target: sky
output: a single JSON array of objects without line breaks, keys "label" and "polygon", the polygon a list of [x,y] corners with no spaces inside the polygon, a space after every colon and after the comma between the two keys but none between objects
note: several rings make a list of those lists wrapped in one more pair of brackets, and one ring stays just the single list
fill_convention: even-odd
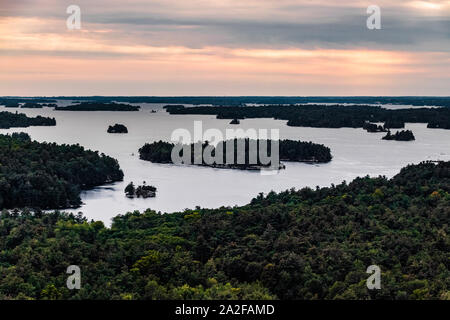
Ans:
[{"label": "sky", "polygon": [[[421,1],[397,0],[337,0],[333,1],[315,0],[100,0],[0,0],[0,96],[122,95],[173,96],[287,95],[292,96],[374,95],[431,95],[450,96],[450,0]],[[81,29],[67,29],[66,20],[70,15],[65,11],[69,5],[78,5],[81,11]],[[368,30],[366,22],[369,16],[366,9],[371,5],[379,6],[381,14],[381,30]]]}]

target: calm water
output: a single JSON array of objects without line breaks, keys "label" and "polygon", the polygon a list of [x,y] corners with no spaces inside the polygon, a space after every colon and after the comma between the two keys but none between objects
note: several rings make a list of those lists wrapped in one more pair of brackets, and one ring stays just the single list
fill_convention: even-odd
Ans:
[{"label": "calm water", "polygon": [[[159,140],[169,140],[173,130],[183,127],[193,132],[193,120],[202,120],[204,129],[217,128],[225,132],[226,128],[236,129],[236,126],[229,125],[229,120],[219,120],[212,116],[169,115],[162,108],[163,104],[140,104],[143,108],[138,112],[84,112],[54,111],[50,108],[18,110],[31,116],[39,115],[55,117],[57,121],[57,127],[35,127],[0,130],[0,133],[17,132],[21,131],[29,133],[33,140],[72,144],[77,143],[93,150],[98,150],[117,159],[125,175],[124,181],[85,192],[81,195],[84,204],[81,208],[71,211],[82,211],[89,219],[100,220],[109,225],[113,216],[135,210],[142,210],[149,208],[164,212],[171,212],[199,206],[208,208],[246,204],[260,192],[279,191],[293,188],[325,186],[345,180],[349,181],[358,176],[370,175],[375,176],[380,175],[393,176],[405,165],[426,160],[450,160],[450,130],[427,129],[425,124],[407,124],[405,128],[413,130],[417,141],[410,142],[381,141],[382,133],[368,133],[361,129],[333,129],[290,127],[286,126],[286,121],[267,119],[255,119],[241,120],[241,128],[280,129],[280,138],[317,142],[330,147],[334,158],[331,163],[316,165],[297,163],[286,163],[286,168],[276,175],[264,176],[258,173],[238,170],[216,169],[193,166],[176,166],[150,163],[139,159],[138,150],[144,143]],[[157,198],[139,199],[128,199],[124,194],[124,187],[131,181],[139,185],[143,181],[158,187]],[[107,126],[115,123],[122,123],[128,127],[129,134],[107,134]],[[0,107],[0,111],[6,110],[12,112],[18,109]],[[150,113],[152,109],[157,109],[158,113]]]}]

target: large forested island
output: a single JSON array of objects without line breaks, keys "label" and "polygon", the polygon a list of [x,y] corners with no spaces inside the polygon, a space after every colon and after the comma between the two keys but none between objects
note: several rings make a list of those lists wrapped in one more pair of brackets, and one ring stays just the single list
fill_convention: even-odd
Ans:
[{"label": "large forested island", "polygon": [[43,126],[55,126],[57,121],[53,118],[44,117],[40,116],[33,117],[29,117],[22,113],[0,112],[0,129],[7,129],[15,127]]},{"label": "large forested island", "polygon": [[[450,162],[433,163],[428,162],[406,167],[392,179],[366,177],[326,188],[293,190],[258,196],[245,206],[229,208],[185,210],[179,213],[163,214],[152,211],[128,213],[114,218],[111,228],[105,228],[102,222],[88,222],[84,217],[58,213],[28,212],[2,212],[0,218],[0,275],[0,298],[5,299],[314,299],[450,299],[449,251]],[[67,266],[75,264],[81,267],[82,285],[80,290],[70,290],[66,288]],[[375,264],[381,268],[381,290],[368,290],[366,286],[367,267]]]},{"label": "large forested island", "polygon": [[291,105],[287,106],[281,105],[269,105],[265,106],[253,107],[231,106],[201,106],[195,107],[173,106],[167,106],[166,109],[170,114],[195,114],[216,115],[218,119],[272,118],[283,120],[287,120],[287,126],[331,128],[340,128],[344,127],[357,128],[362,128],[367,126],[367,122],[383,122],[385,128],[395,128],[404,126],[404,122],[417,123],[427,123],[429,128],[435,128],[450,129],[450,108],[446,107],[440,108],[429,108],[407,109],[391,110],[375,106],[363,105]]},{"label": "large forested island", "polygon": [[21,208],[26,207],[46,209],[65,208],[81,205],[79,194],[81,190],[90,188],[110,182],[122,180],[123,174],[116,160],[107,156],[85,149],[78,145],[58,145],[54,143],[41,143],[34,141],[25,133],[15,133],[11,135],[0,135],[0,208]]},{"label": "large forested island", "polygon": [[108,103],[98,102],[81,102],[78,104],[71,105],[64,107],[55,107],[55,110],[62,111],[137,111],[141,108],[138,106],[134,106],[129,104],[125,104],[112,102]]},{"label": "large forested island", "polygon": [[[271,140],[265,140],[235,139],[220,142],[215,146],[211,145],[206,142],[201,145],[202,154],[199,155],[201,159],[196,162],[195,143],[187,146],[191,151],[186,164],[196,164],[218,168],[255,170],[272,165],[281,168],[285,168],[281,163],[275,164],[271,164],[263,163],[258,156],[256,163],[251,161],[250,154],[250,146],[253,142],[256,146],[257,154],[259,154],[259,148],[264,142],[268,149],[268,155],[271,155]],[[309,142],[286,140],[279,140],[279,160],[288,161],[319,163],[329,162],[332,158],[330,149],[322,145]],[[171,155],[175,144],[168,142],[159,141],[143,145],[139,150],[140,159],[158,163],[172,163],[172,159]],[[209,153],[215,157],[216,149],[219,145],[223,151],[222,163],[206,163],[202,155],[206,148],[211,148]],[[227,164],[226,157],[228,143],[232,144],[234,148],[234,161]],[[239,147],[240,143],[245,146],[242,150],[245,158],[245,163],[238,164],[238,151],[241,151]],[[178,153],[183,157],[183,149]]]}]

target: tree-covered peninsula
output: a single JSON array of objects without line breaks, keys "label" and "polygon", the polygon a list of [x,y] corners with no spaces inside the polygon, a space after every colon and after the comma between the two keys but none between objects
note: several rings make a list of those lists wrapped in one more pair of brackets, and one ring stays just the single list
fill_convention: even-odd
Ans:
[{"label": "tree-covered peninsula", "polygon": [[7,129],[15,127],[43,126],[55,126],[57,121],[53,118],[44,117],[40,116],[33,117],[29,117],[22,113],[0,112],[0,129]]},{"label": "tree-covered peninsula", "polygon": [[78,104],[71,105],[64,107],[55,107],[55,110],[62,111],[138,111],[140,108],[140,106],[135,106],[128,104],[119,103],[111,102],[109,103],[105,102],[81,102]]},{"label": "tree-covered peninsula", "polygon": [[446,107],[440,108],[430,108],[402,109],[392,110],[374,106],[363,105],[267,105],[256,107],[228,106],[201,106],[195,107],[173,106],[166,106],[166,110],[171,114],[197,114],[216,115],[218,119],[273,118],[287,121],[287,126],[330,128],[340,128],[344,127],[357,128],[363,128],[369,122],[380,122],[385,123],[384,128],[394,128],[404,126],[404,122],[417,123],[427,123],[429,128],[435,128],[450,129],[450,108]]},{"label": "tree-covered peninsula", "polygon": [[79,194],[81,190],[90,188],[107,183],[122,180],[123,174],[119,167],[117,160],[90,150],[86,150],[78,145],[58,145],[54,143],[41,143],[34,141],[25,133],[15,133],[11,135],[0,135],[0,208],[20,208],[27,207],[47,209],[64,208],[81,205]]},{"label": "tree-covered peninsula", "polygon": [[[271,140],[266,140],[235,139],[220,142],[215,146],[211,145],[207,142],[202,144],[198,143],[186,146],[186,150],[190,150],[190,154],[184,164],[195,164],[220,168],[255,170],[272,165],[276,166],[281,169],[285,167],[281,163],[275,164],[271,164],[264,163],[258,156],[255,162],[251,162],[250,149],[251,143],[256,146],[256,154],[259,154],[259,147],[267,147],[267,154],[271,156]],[[281,140],[278,142],[279,148],[279,160],[288,161],[319,163],[329,162],[332,158],[330,149],[322,145],[309,142],[286,140]],[[177,146],[174,143],[159,141],[158,142],[148,143],[139,149],[140,159],[158,163],[172,163],[172,149]],[[215,157],[218,146],[223,150],[221,163],[206,163],[203,156],[206,151]],[[234,149],[233,154],[233,161],[227,161],[227,145],[232,145]],[[238,158],[241,151],[245,163],[239,163]],[[180,153],[180,157],[184,156],[182,145],[179,145]],[[198,155],[196,153],[196,144],[202,152]],[[240,145],[244,146],[242,149]]]},{"label": "tree-covered peninsula", "polygon": [[[450,299],[450,274],[449,267],[450,162],[427,163],[405,167],[393,179],[365,177],[324,188],[292,190],[279,193],[260,194],[245,206],[214,209],[194,209],[166,215],[154,211],[132,212],[114,217],[111,228],[105,228],[102,222],[89,222],[81,216],[62,213],[22,212],[2,212],[0,216],[0,298],[9,299],[291,299]],[[67,290],[67,267],[74,264],[80,266],[82,278],[81,290]],[[366,268],[376,264],[381,270],[381,290],[368,290]]]}]

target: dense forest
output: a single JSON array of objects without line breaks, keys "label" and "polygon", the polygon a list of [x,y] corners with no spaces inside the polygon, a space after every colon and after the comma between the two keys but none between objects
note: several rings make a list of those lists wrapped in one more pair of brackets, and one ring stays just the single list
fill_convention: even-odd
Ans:
[{"label": "dense forest", "polygon": [[[199,159],[196,161],[195,145],[200,145],[200,143],[192,144],[188,147],[190,150],[190,157],[187,162],[190,164],[194,164],[206,165],[214,167],[221,167],[239,169],[257,169],[264,166],[279,165],[263,163],[258,155],[256,161],[251,162],[250,147],[252,143],[256,146],[256,152],[259,156],[259,150],[262,145],[267,146],[267,155],[271,156],[271,140],[265,140],[235,139],[220,142],[215,146],[211,145],[206,142],[201,145],[202,152]],[[278,142],[279,148],[279,160],[287,161],[308,162],[322,163],[331,161],[332,158],[330,149],[322,145],[309,142],[286,140],[281,140]],[[140,159],[158,163],[172,163],[172,150],[176,145],[172,143],[160,141],[144,145],[139,150]],[[222,163],[207,164],[202,156],[203,152],[209,153],[214,157],[219,146],[223,151]],[[234,149],[233,153],[234,157],[232,162],[227,164],[227,145],[232,145]],[[239,164],[238,159],[241,152],[244,158],[245,163]],[[180,146],[180,156],[183,157],[183,151]],[[244,149],[239,148],[240,144],[244,145]],[[284,168],[281,164],[277,167]]]},{"label": "dense forest", "polygon": [[27,207],[47,209],[62,208],[79,205],[81,202],[79,196],[80,191],[110,182],[122,180],[123,174],[116,160],[107,156],[85,149],[78,145],[58,145],[54,143],[41,143],[34,141],[25,133],[15,133],[11,135],[0,135],[0,208],[18,208]]},{"label": "dense forest", "polygon": [[[392,179],[363,177],[326,188],[291,190],[279,193],[261,194],[245,206],[186,210],[180,213],[164,214],[153,211],[127,213],[114,218],[111,228],[105,228],[102,222],[88,222],[80,215],[22,211],[2,212],[0,218],[0,299],[288,299],[450,299],[450,242],[449,235],[450,193],[450,162],[426,163],[406,167]],[[78,265],[81,270],[81,290],[69,290],[66,286],[67,275],[66,270],[69,265]],[[367,290],[367,267],[375,264],[381,268],[381,290]]]},{"label": "dense forest", "polygon": [[62,111],[138,111],[141,107],[127,104],[118,103],[112,102],[108,103],[98,102],[81,102],[78,104],[71,105],[64,107],[55,107],[55,110]]},{"label": "dense forest", "polygon": [[391,134],[390,130],[382,139],[385,140],[406,141],[411,141],[415,140],[415,137],[412,131],[408,130],[401,130],[403,131],[398,131],[394,134]]},{"label": "dense forest", "polygon": [[450,129],[450,108],[430,108],[404,109],[392,110],[374,106],[362,105],[291,105],[287,106],[277,105],[266,105],[268,106],[250,107],[228,106],[213,107],[209,106],[190,107],[178,106],[167,106],[166,109],[170,114],[199,114],[216,115],[218,119],[271,118],[286,120],[288,126],[332,128],[340,128],[344,127],[357,128],[363,128],[367,122],[385,122],[384,128],[392,128],[404,126],[404,122],[419,123],[428,123],[428,128],[437,128]]},{"label": "dense forest", "polygon": [[43,126],[55,126],[57,121],[53,118],[44,117],[40,116],[33,117],[29,117],[22,113],[0,112],[0,129],[7,129],[15,127]]}]

